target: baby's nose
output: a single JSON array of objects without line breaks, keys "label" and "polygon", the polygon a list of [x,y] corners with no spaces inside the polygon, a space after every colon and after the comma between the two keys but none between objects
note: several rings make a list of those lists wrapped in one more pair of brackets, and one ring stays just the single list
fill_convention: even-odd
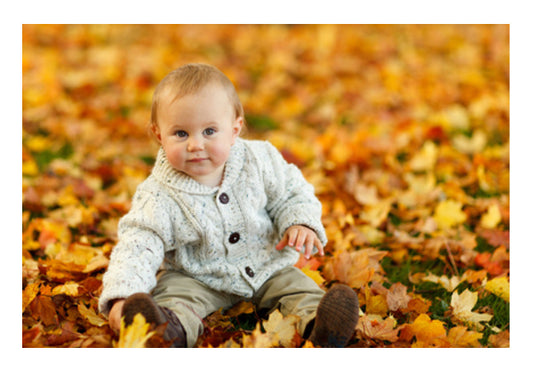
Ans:
[{"label": "baby's nose", "polygon": [[194,152],[195,151],[203,150],[204,144],[203,145],[203,140],[198,138],[190,137],[188,143],[188,151]]}]

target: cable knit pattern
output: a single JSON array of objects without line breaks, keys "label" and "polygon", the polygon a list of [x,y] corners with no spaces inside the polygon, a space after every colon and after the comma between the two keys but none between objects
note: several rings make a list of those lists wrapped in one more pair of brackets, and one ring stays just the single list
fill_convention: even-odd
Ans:
[{"label": "cable knit pattern", "polygon": [[185,273],[216,290],[250,298],[274,272],[297,262],[299,253],[290,247],[277,252],[275,247],[288,227],[298,224],[305,225],[314,230],[323,244],[327,242],[325,231],[321,222],[321,204],[315,196],[313,187],[306,181],[297,167],[286,162],[274,146],[264,141],[251,141],[238,138],[232,148],[224,172],[223,183],[218,187],[208,187],[173,169],[166,158],[164,151],[160,149],[152,173],[138,188],[133,198],[131,210],[120,220],[118,234],[119,241],[112,251],[109,267],[103,279],[103,289],[99,302],[99,310],[106,315],[110,311],[109,302],[114,299],[123,298],[137,292],[149,292],[156,286],[156,273],[161,266]]}]

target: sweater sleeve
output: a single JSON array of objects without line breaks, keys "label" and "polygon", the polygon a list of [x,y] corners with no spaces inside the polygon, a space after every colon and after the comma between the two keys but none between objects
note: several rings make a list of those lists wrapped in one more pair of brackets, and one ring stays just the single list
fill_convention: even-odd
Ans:
[{"label": "sweater sleeve", "polygon": [[125,298],[137,292],[149,292],[156,286],[156,274],[164,259],[165,242],[171,235],[171,225],[161,201],[157,196],[148,192],[138,191],[133,198],[131,210],[120,220],[118,228],[118,242],[112,251],[108,268],[103,278],[103,290],[99,300],[99,309],[103,314],[108,315],[110,308],[110,301],[114,299]]},{"label": "sweater sleeve", "polygon": [[314,193],[314,188],[310,183],[306,181],[301,172],[295,165],[287,163],[278,150],[270,142],[266,142],[265,148],[266,154],[262,161],[264,165],[263,175],[265,184],[265,188],[268,198],[267,211],[277,227],[281,238],[288,227],[295,225],[304,225],[314,230],[324,247],[328,241],[321,220],[322,205]]}]

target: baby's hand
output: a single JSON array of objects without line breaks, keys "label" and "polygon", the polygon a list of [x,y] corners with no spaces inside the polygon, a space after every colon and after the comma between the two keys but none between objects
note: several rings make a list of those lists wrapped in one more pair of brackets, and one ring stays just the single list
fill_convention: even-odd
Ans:
[{"label": "baby's hand", "polygon": [[111,309],[108,318],[109,316],[109,324],[112,329],[118,333],[120,330],[120,326],[122,314],[122,309],[125,300],[121,299],[115,301]]},{"label": "baby's hand", "polygon": [[320,241],[315,232],[311,229],[301,225],[295,225],[288,228],[285,233],[282,239],[275,248],[278,250],[282,250],[286,246],[295,247],[296,251],[300,252],[305,245],[305,251],[304,255],[306,259],[310,259],[312,251],[314,246],[316,246],[320,255],[320,256],[324,256],[324,250],[322,245]]}]

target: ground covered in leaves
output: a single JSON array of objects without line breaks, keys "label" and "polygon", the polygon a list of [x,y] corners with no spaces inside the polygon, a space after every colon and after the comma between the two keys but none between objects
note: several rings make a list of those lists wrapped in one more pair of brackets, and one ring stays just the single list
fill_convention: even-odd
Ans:
[{"label": "ground covered in leaves", "polygon": [[[117,221],[128,210],[135,187],[149,174],[157,147],[147,132],[151,95],[156,83],[171,70],[186,62],[201,61],[216,65],[234,81],[247,113],[247,137],[269,139],[291,161],[300,167],[323,203],[323,220],[329,239],[325,257],[299,261],[298,266],[326,289],[336,282],[346,283],[357,291],[361,305],[359,325],[349,345],[353,347],[509,347],[509,26],[332,26],[251,26],[247,25],[209,26],[132,26],[122,25],[68,26],[24,25],[23,30],[23,143],[22,327],[24,347],[75,347],[166,346],[160,335],[139,322],[116,335],[96,308],[102,280],[116,237]],[[251,305],[242,303],[228,311],[219,311],[205,319],[206,329],[197,346],[204,347],[312,347],[295,334],[295,318],[275,314],[261,319]]]}]

